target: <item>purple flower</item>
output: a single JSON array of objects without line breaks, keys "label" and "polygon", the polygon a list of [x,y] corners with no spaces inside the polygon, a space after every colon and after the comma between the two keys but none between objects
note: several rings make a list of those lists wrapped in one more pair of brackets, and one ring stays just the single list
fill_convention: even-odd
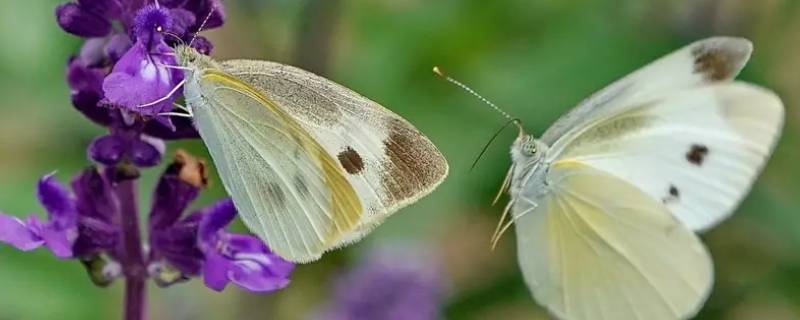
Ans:
[{"label": "purple flower", "polygon": [[432,320],[440,318],[441,303],[444,297],[445,288],[439,267],[432,255],[423,253],[412,247],[382,247],[372,252],[355,268],[337,279],[333,291],[329,296],[333,298],[322,311],[314,315],[312,319],[339,320],[381,319],[388,320]]},{"label": "purple flower", "polygon": [[30,216],[24,221],[12,216],[0,214],[0,241],[7,243],[21,250],[28,251],[45,245],[57,256],[61,258],[70,258],[73,254],[72,247],[78,235],[76,200],[65,188],[55,180],[52,174],[40,179],[37,192],[39,200],[48,213],[48,222],[43,222],[35,215]]},{"label": "purple flower", "polygon": [[0,214],[0,241],[7,243],[21,250],[28,251],[44,245],[60,258],[88,257],[103,251],[116,256],[115,248],[119,230],[115,224],[118,207],[108,182],[94,167],[85,170],[74,178],[71,185],[75,195],[70,193],[50,175],[43,177],[38,184],[38,198],[49,214],[48,222],[41,222],[37,216],[30,216],[24,221],[12,216]]},{"label": "purple flower", "polygon": [[[66,31],[87,39],[78,56],[70,59],[67,70],[73,105],[91,120],[103,126],[112,127],[119,123],[110,120],[121,110],[145,116],[133,120],[144,123],[142,132],[153,137],[170,140],[199,137],[190,120],[182,118],[174,119],[156,115],[172,108],[172,103],[182,92],[176,86],[182,77],[182,72],[162,66],[176,64],[169,46],[195,38],[191,45],[207,55],[213,46],[205,37],[195,36],[204,20],[203,31],[223,25],[225,13],[219,0],[172,0],[153,2],[158,5],[142,6],[151,1],[131,0],[79,0],[58,6],[55,13],[59,25]],[[118,25],[122,28],[115,28],[111,25]],[[124,115],[120,117],[134,118]],[[173,93],[167,96],[174,89]]]},{"label": "purple flower", "polygon": [[89,158],[99,163],[110,166],[127,161],[139,167],[150,167],[158,164],[165,150],[165,146],[162,140],[148,136],[143,133],[145,123],[133,121],[130,125],[126,124],[122,113],[110,113],[112,120],[111,133],[97,138],[91,143],[87,151]]},{"label": "purple flower", "polygon": [[286,287],[294,265],[273,254],[262,241],[253,236],[229,233],[223,229],[236,217],[236,209],[229,199],[222,200],[211,206],[194,212],[181,219],[181,215],[198,194],[201,187],[205,186],[205,164],[181,152],[162,177],[157,186],[150,215],[150,242],[151,250],[148,268],[150,274],[160,285],[165,286],[202,274],[208,287],[220,291],[230,282],[253,292],[270,292]]},{"label": "purple flower", "polygon": [[68,3],[60,5],[56,8],[56,15],[58,24],[66,31],[75,35],[83,37],[102,37],[109,34],[112,30],[111,21],[108,19],[118,13],[120,9],[119,3],[114,0],[84,0],[77,3]]},{"label": "purple flower", "polygon": [[119,107],[128,112],[154,117],[168,127],[173,127],[168,117],[158,114],[170,111],[175,100],[179,95],[178,85],[183,78],[181,70],[167,67],[177,65],[173,50],[164,41],[163,31],[171,28],[172,20],[167,9],[154,6],[147,6],[140,10],[135,19],[134,27],[135,43],[120,59],[114,66],[111,73],[103,80],[103,91],[108,102]]},{"label": "purple flower", "polygon": [[203,270],[204,281],[209,288],[220,291],[230,282],[254,292],[269,292],[284,288],[289,284],[289,276],[294,268],[293,264],[279,257],[270,251],[262,241],[253,236],[228,233],[223,229],[235,218],[236,210],[231,200],[223,200],[207,210],[200,221],[198,241],[201,249],[205,256],[205,262]]}]

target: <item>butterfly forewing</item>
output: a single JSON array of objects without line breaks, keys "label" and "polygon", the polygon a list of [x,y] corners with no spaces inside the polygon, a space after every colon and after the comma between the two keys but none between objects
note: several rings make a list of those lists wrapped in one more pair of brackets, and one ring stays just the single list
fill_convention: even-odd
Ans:
[{"label": "butterfly forewing", "polygon": [[207,70],[200,83],[205,105],[194,106],[195,120],[201,135],[207,145],[225,186],[231,195],[246,225],[268,243],[271,249],[288,260],[302,262],[316,260],[324,252],[356,228],[363,210],[355,191],[345,177],[337,162],[301,127],[271,101],[249,85],[221,72]]},{"label": "butterfly forewing", "polygon": [[728,81],[734,78],[746,64],[752,52],[752,42],[742,38],[714,37],[695,42],[657,60],[602,89],[585,100],[561,118],[544,133],[541,140],[552,147],[559,140],[568,137],[573,129],[583,127],[595,120],[619,113],[625,109],[635,107],[646,101],[650,101],[653,97],[708,83]]},{"label": "butterfly forewing", "polygon": [[[705,248],[693,232],[673,217],[663,204],[640,191],[637,187],[617,177],[577,161],[554,162],[549,175],[553,189],[539,200],[539,206],[516,220],[519,262],[525,279],[537,300],[561,319],[680,319],[694,315],[708,295],[713,280],[711,260]],[[531,209],[529,202],[518,200],[514,211],[520,212]]]},{"label": "butterfly forewing", "polygon": [[222,62],[223,69],[228,73],[254,86],[294,119],[333,157],[356,192],[365,209],[357,230],[346,235],[338,245],[342,245],[359,239],[396,210],[413,202],[431,192],[446,176],[448,167],[445,159],[432,142],[405,120],[374,102],[334,82],[300,69],[272,62],[244,60],[234,60]]}]

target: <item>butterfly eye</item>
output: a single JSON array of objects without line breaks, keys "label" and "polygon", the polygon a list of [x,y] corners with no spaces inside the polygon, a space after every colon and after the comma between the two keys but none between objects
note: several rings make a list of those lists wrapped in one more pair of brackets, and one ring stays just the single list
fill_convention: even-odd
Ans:
[{"label": "butterfly eye", "polygon": [[530,139],[524,142],[522,146],[522,150],[525,154],[529,156],[533,156],[537,152],[537,148],[533,140],[531,139]]}]

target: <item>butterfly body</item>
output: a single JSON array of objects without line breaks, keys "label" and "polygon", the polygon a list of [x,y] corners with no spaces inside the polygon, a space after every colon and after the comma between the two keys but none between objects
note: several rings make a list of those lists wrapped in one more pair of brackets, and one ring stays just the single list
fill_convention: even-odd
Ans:
[{"label": "butterfly body", "polygon": [[444,158],[432,143],[407,121],[376,103],[328,80],[297,68],[272,62],[249,60],[232,60],[218,63],[188,47],[180,47],[176,49],[179,60],[187,69],[185,91],[186,101],[194,116],[195,125],[207,146],[226,189],[232,197],[246,225],[265,240],[276,253],[291,261],[306,262],[316,260],[325,252],[359,240],[393,213],[431,192],[446,176],[448,167]]},{"label": "butterfly body", "polygon": [[519,264],[526,282],[536,300],[561,319],[685,319],[694,316],[710,293],[713,282],[713,266],[710,255],[696,233],[713,227],[731,214],[746,195],[770,154],[780,134],[783,122],[783,105],[775,94],[763,88],[732,80],[749,58],[752,46],[746,39],[718,37],[698,41],[635,72],[589,98],[560,119],[537,140],[522,131],[512,146],[508,207],[515,226]]}]

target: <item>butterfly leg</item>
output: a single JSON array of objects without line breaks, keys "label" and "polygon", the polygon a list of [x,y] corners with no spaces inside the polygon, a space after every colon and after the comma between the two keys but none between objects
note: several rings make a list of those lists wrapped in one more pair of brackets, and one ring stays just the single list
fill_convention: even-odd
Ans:
[{"label": "butterfly leg", "polygon": [[192,118],[193,116],[189,114],[185,113],[175,112],[165,112],[163,113],[159,113],[156,115],[161,116],[173,116],[187,118]]},{"label": "butterfly leg", "polygon": [[517,219],[534,210],[538,207],[538,204],[529,199],[525,198],[520,198],[524,201],[529,204],[531,204],[529,208],[520,213],[515,215],[512,213],[511,219],[503,225],[504,220],[507,213],[514,202],[509,202],[499,223],[492,238],[492,250],[494,249],[502,236],[513,223]]},{"label": "butterfly leg", "polygon": [[191,109],[183,105],[177,103],[173,103],[173,106],[181,110],[186,112],[188,115],[193,117],[193,113]]},{"label": "butterfly leg", "polygon": [[185,84],[186,80],[184,79],[179,82],[174,88],[163,97],[160,98],[151,102],[136,106],[139,108],[151,106],[155,105],[167,100],[168,99],[174,94]]}]

